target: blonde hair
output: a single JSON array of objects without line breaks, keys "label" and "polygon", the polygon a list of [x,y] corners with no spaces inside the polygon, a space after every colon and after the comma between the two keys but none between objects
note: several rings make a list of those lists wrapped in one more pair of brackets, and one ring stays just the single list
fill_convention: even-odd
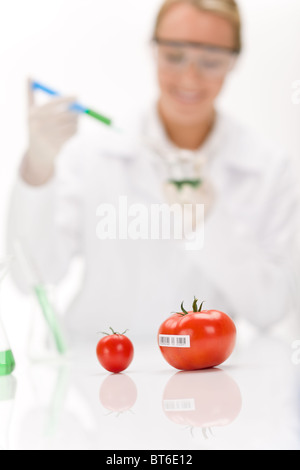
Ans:
[{"label": "blonde hair", "polygon": [[226,19],[231,23],[234,29],[235,35],[235,47],[237,52],[240,52],[242,48],[242,25],[240,12],[236,0],[165,0],[158,13],[156,20],[154,32],[154,37],[157,37],[158,30],[163,18],[172,6],[178,4],[189,4],[197,8],[198,10],[213,13]]}]

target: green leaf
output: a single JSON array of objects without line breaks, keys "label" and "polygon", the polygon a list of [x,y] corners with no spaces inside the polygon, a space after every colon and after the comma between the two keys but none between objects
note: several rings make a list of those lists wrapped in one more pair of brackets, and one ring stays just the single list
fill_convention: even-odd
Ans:
[{"label": "green leaf", "polygon": [[181,305],[182,313],[183,311],[184,315],[188,315],[188,313],[184,308],[184,300]]},{"label": "green leaf", "polygon": [[194,295],[194,300],[193,305],[192,307],[194,312],[197,312],[198,310],[198,305],[197,307],[198,300]]}]

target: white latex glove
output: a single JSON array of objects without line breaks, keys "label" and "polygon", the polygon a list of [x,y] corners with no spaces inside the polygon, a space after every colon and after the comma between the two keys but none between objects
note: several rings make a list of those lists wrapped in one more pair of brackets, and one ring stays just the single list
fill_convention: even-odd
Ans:
[{"label": "white latex glove", "polygon": [[[199,187],[193,187],[190,185],[185,185],[180,189],[170,182],[165,183],[164,188],[164,194],[169,205],[179,204],[183,207],[185,205],[189,205],[185,210],[185,215],[187,216],[187,220],[183,220],[184,226],[188,227],[192,226],[193,232],[204,223],[204,219],[201,213],[198,215],[196,208],[196,204],[204,204],[204,217],[207,217],[213,206],[215,199],[215,192],[212,183],[208,180],[204,180]],[[192,220],[192,225],[190,221],[190,220]],[[184,233],[187,233],[186,229]]]},{"label": "white latex glove", "polygon": [[56,97],[52,98],[51,102],[42,106],[36,106],[34,98],[34,92],[31,86],[31,82],[29,79],[28,86],[28,119],[29,141],[29,149],[22,163],[21,172],[23,179],[28,183],[32,185],[40,185],[44,184],[52,177],[55,166],[55,161],[64,144],[77,133],[79,114],[69,110],[70,105],[76,101],[75,97],[60,98]]}]

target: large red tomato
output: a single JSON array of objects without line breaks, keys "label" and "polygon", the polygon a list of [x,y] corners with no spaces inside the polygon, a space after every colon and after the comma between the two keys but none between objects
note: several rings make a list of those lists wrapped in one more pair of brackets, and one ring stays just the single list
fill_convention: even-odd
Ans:
[{"label": "large red tomato", "polygon": [[234,349],[236,341],[236,329],[235,325],[228,315],[222,312],[213,310],[202,310],[203,302],[198,310],[197,301],[196,297],[193,304],[193,311],[186,311],[182,303],[182,312],[174,314],[165,321],[161,326],[158,333],[158,341],[161,352],[168,363],[175,368],[182,370],[195,370],[209,368],[217,366],[224,362],[232,353]]}]

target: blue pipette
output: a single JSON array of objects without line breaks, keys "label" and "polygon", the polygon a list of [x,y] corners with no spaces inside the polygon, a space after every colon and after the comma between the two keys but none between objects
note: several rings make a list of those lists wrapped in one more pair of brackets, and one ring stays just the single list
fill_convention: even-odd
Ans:
[{"label": "blue pipette", "polygon": [[[111,119],[107,117],[102,115],[97,112],[78,103],[74,103],[70,106],[70,110],[76,112],[89,115],[91,117],[99,121],[108,126],[113,126],[113,123]],[[31,85],[33,91],[37,91],[38,90],[43,92],[51,96],[55,96],[58,97],[63,96],[58,92],[36,81],[33,81]]]}]

